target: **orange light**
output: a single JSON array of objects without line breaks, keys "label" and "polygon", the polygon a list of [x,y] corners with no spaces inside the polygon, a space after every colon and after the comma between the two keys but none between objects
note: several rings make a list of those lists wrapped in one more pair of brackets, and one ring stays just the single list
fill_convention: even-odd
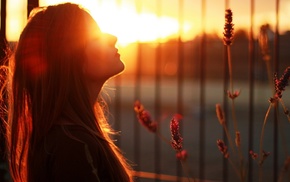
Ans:
[{"label": "orange light", "polygon": [[27,7],[27,1],[10,0],[8,1],[7,2],[7,8],[6,27],[6,36],[7,40],[12,41],[17,41],[19,37],[21,31],[25,25],[26,24],[27,16],[27,11],[25,7]]},{"label": "orange light", "polygon": [[[164,41],[171,37],[178,36],[179,30],[179,23],[177,18],[166,16],[162,16],[158,17],[155,12],[142,12],[138,13],[134,4],[128,2],[126,3],[117,3],[117,1],[108,1],[76,0],[72,0],[69,2],[80,4],[84,7],[89,10],[89,11],[100,27],[103,32],[109,33],[114,35],[118,37],[118,45],[122,46],[126,46],[131,43],[138,42],[150,42],[158,40],[159,41]],[[66,2],[67,1],[61,0],[41,0],[40,3],[41,6],[49,5]],[[186,32],[190,29],[190,25],[187,23],[185,23],[183,28]]]}]

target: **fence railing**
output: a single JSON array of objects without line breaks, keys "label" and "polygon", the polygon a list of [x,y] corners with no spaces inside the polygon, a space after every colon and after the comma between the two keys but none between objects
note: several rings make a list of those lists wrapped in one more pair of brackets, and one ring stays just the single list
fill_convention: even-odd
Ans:
[{"label": "fence railing", "polygon": [[[201,0],[187,0],[165,1],[157,0],[150,2],[157,17],[162,16],[165,8],[170,8],[177,12],[175,17],[181,25],[190,19],[188,15],[193,10],[199,9],[199,17],[192,17],[192,21],[198,21],[199,34],[188,40],[184,40],[184,27],[179,25],[178,36],[165,42],[157,39],[153,42],[135,42],[126,47],[120,47],[124,52],[124,57],[132,59],[130,61],[124,60],[128,67],[124,74],[113,79],[108,82],[108,86],[116,89],[107,89],[110,96],[108,100],[111,112],[110,121],[115,129],[122,131],[120,136],[116,138],[117,144],[132,163],[139,181],[183,181],[187,179],[180,162],[176,159],[174,150],[157,135],[149,132],[141,126],[136,117],[134,110],[134,102],[138,99],[157,121],[160,132],[165,138],[171,138],[169,123],[173,114],[178,113],[183,116],[180,126],[180,131],[184,142],[182,147],[188,151],[189,176],[199,179],[218,181],[231,181],[238,180],[230,163],[220,152],[216,144],[217,139],[222,139],[229,145],[227,136],[217,119],[215,111],[215,104],[220,102],[225,113],[226,124],[230,131],[234,127],[231,121],[232,107],[226,91],[229,90],[228,53],[222,41],[224,22],[216,32],[208,31],[210,23],[215,24],[216,17],[210,13],[220,2]],[[235,100],[239,128],[241,134],[242,152],[245,158],[245,165],[247,169],[246,181],[257,181],[259,177],[259,167],[249,154],[250,149],[259,152],[260,136],[261,130],[267,108],[268,100],[272,95],[272,90],[269,86],[266,65],[262,58],[261,49],[259,45],[260,26],[269,23],[271,27],[267,31],[271,70],[279,75],[289,65],[290,55],[289,51],[290,39],[289,30],[280,34],[280,28],[284,26],[285,21],[281,22],[281,6],[290,6],[289,2],[276,0],[270,1],[249,0],[243,5],[233,1],[225,0],[220,12],[224,12],[226,8],[231,8],[234,14],[233,19],[235,26],[234,42],[231,48],[233,64],[233,78],[236,89],[240,89],[240,96]],[[263,167],[264,177],[268,181],[277,181],[284,164],[285,159],[289,155],[282,150],[284,143],[289,143],[289,134],[279,135],[289,129],[289,123],[285,123],[284,118],[273,114],[269,118],[265,131],[264,148],[271,153]],[[6,37],[5,24],[6,0],[1,0],[1,40]],[[268,11],[273,5],[272,17],[265,17],[264,20],[275,19],[271,22],[256,22],[255,18],[264,14],[259,6],[263,6]],[[145,1],[134,1],[137,12],[141,13]],[[28,0],[28,12],[40,2]],[[239,25],[234,21],[240,22],[243,17],[248,17],[245,27]],[[290,102],[286,92],[283,98],[286,105]],[[115,0],[120,4],[127,4],[127,0]],[[235,11],[239,12],[240,17],[235,15]],[[2,172],[0,181],[5,178]],[[230,132],[231,135],[235,136],[235,132]],[[172,2],[174,6],[167,5]],[[281,143],[281,139],[287,141]]]}]

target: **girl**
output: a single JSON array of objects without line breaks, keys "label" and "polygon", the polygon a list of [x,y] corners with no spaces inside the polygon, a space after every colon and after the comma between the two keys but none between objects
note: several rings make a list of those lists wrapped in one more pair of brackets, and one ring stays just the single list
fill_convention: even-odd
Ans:
[{"label": "girl", "polygon": [[8,101],[7,146],[11,175],[14,181],[34,182],[57,181],[63,182],[74,181],[83,181],[87,182],[98,181],[122,182],[132,181],[131,169],[109,136],[112,132],[103,113],[105,104],[100,95],[104,83],[110,78],[120,73],[125,69],[115,46],[116,37],[101,32],[97,24],[86,10],[75,4],[66,3],[57,5],[34,9],[31,14],[27,24],[20,36],[13,58],[9,61],[10,76],[7,83]]}]

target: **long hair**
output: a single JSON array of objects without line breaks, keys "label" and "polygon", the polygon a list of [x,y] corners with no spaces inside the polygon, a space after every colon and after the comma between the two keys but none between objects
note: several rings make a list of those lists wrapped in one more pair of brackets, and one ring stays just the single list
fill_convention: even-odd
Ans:
[{"label": "long hair", "polygon": [[[85,129],[96,138],[96,142],[101,142],[102,146],[101,150],[106,154],[105,159],[108,163],[114,179],[120,181],[131,181],[130,168],[126,161],[120,153],[119,149],[112,141],[109,136],[111,131],[103,111],[104,102],[100,97],[93,108],[90,102],[89,96],[82,68],[85,57],[84,49],[89,38],[90,29],[86,23],[93,20],[87,11],[75,4],[66,3],[61,5],[50,6],[33,10],[27,24],[21,34],[13,57],[10,61],[11,74],[8,89],[8,98],[9,106],[8,111],[7,140],[8,156],[12,178],[16,181],[33,181],[34,170],[30,166],[36,146],[44,139],[53,125],[58,123],[60,117],[64,117]],[[96,30],[96,26],[92,29]]]}]

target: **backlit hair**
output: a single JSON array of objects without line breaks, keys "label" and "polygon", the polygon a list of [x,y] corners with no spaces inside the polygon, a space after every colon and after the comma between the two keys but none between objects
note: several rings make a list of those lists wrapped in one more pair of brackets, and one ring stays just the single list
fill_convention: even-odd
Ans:
[{"label": "backlit hair", "polygon": [[[53,125],[58,124],[60,118],[65,118],[75,124],[83,127],[96,138],[105,154],[104,160],[110,163],[108,171],[112,173],[112,180],[119,181],[131,181],[130,167],[120,153],[118,149],[108,135],[112,133],[104,113],[105,102],[99,97],[97,102],[93,108],[90,102],[88,91],[85,83],[85,79],[82,68],[85,58],[84,48],[89,40],[89,36],[93,29],[97,37],[99,29],[93,19],[87,11],[77,5],[68,3],[39,8],[32,11],[27,24],[21,34],[14,54],[9,63],[9,67],[11,71],[8,87],[8,105],[7,144],[10,169],[13,180],[18,181],[33,181],[34,170],[30,168],[30,164],[33,160],[33,153],[36,147],[45,137]],[[63,130],[70,136],[64,125]],[[91,23],[92,27],[88,27],[88,23]]]}]

